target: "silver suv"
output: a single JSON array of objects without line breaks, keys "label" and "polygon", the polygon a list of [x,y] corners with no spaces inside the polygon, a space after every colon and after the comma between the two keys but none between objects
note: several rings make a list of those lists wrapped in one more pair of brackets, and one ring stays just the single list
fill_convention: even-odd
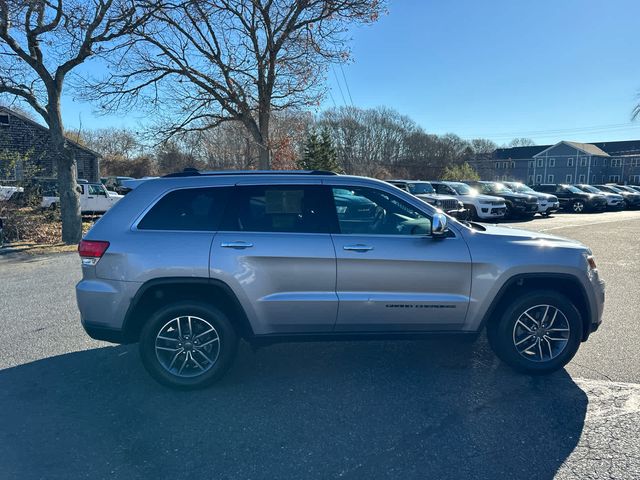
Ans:
[{"label": "silver suv", "polygon": [[142,360],[149,373],[161,383],[178,388],[199,388],[218,380],[231,365],[239,338],[258,345],[278,341],[399,338],[412,339],[446,333],[474,337],[486,327],[489,342],[500,359],[523,373],[547,373],[563,367],[601,322],[605,291],[589,249],[577,242],[528,231],[458,222],[415,197],[379,180],[319,172],[187,172],[144,182],[120,201],[93,226],[79,246],[83,276],[76,288],[82,324],[91,337],[116,343],[138,342]]}]

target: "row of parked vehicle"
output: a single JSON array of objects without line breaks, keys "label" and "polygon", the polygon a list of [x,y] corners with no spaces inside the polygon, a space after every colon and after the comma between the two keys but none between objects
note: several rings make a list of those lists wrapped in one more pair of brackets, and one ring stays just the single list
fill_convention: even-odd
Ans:
[{"label": "row of parked vehicle", "polygon": [[517,182],[467,181],[436,181],[388,180],[389,183],[410,193],[455,217],[476,220],[498,220],[504,218],[532,218],[537,214],[547,216],[560,210],[578,213],[583,212],[640,208],[640,186],[624,186],[612,184],[598,185],[541,184],[530,186]]}]

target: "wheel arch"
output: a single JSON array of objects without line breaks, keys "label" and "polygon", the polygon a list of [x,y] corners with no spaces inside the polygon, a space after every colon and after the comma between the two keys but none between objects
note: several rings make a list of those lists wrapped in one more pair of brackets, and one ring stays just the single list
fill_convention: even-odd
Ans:
[{"label": "wheel arch", "polygon": [[133,298],[127,311],[123,325],[124,337],[128,343],[137,342],[144,324],[152,313],[162,306],[179,301],[191,300],[210,304],[224,312],[237,330],[238,335],[246,339],[253,337],[254,333],[245,311],[234,292],[225,282],[215,279],[183,277],[170,277],[149,280],[140,287]]},{"label": "wheel arch", "polygon": [[538,290],[553,290],[566,296],[578,309],[582,322],[583,330],[582,341],[587,340],[590,330],[591,308],[586,291],[579,279],[572,275],[560,273],[531,273],[529,274],[518,274],[511,277],[502,285],[494,299],[484,315],[480,325],[480,329],[484,328],[492,321],[497,320],[515,296],[522,292]]}]

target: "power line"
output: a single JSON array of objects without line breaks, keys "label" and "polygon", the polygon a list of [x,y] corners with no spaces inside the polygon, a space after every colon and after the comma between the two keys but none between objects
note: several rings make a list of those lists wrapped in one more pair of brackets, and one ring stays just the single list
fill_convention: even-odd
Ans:
[{"label": "power line", "polygon": [[347,92],[352,106],[354,106],[354,105],[350,90],[343,68],[342,64],[340,63],[339,65],[342,73],[342,77],[343,77]]},{"label": "power line", "polygon": [[524,131],[502,132],[496,133],[487,133],[471,135],[464,135],[467,137],[501,137],[534,136],[542,136],[546,134],[578,133],[594,131],[599,131],[623,129],[632,129],[639,128],[640,124],[629,123],[609,124],[571,128],[557,129],[534,130]]},{"label": "power line", "polygon": [[335,68],[332,67],[332,70],[338,86],[343,102],[345,106],[348,106],[346,101],[337,75],[335,71]]}]

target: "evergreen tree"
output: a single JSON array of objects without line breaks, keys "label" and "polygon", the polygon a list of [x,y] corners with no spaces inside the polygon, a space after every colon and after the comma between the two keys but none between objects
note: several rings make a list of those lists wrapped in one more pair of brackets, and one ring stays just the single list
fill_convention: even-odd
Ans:
[{"label": "evergreen tree", "polygon": [[330,133],[327,129],[323,129],[319,136],[315,131],[310,133],[305,145],[303,157],[299,163],[299,167],[306,170],[315,170],[332,171],[338,173],[343,173],[338,163],[336,150],[331,139]]}]

